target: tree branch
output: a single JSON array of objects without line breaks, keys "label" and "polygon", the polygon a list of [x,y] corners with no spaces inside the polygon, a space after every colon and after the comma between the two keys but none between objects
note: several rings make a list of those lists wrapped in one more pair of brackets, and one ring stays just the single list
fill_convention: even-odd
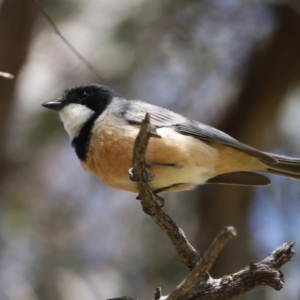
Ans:
[{"label": "tree branch", "polygon": [[66,37],[62,35],[57,26],[53,20],[50,16],[43,8],[39,3],[38,0],[33,0],[34,3],[38,9],[48,22],[53,29],[56,34],[57,34],[76,57],[83,62],[90,71],[95,75],[96,75],[104,84],[106,80],[104,78],[99,72],[86,58],[82,56],[76,48],[68,41]]},{"label": "tree branch", "polygon": [[[232,227],[225,227],[218,235],[213,242],[209,248],[205,253],[203,257],[196,266],[188,277],[184,281],[181,285],[176,288],[167,298],[167,300],[174,300],[178,299],[183,296],[189,291],[206,275],[213,265],[216,259],[224,247],[232,238],[236,236],[236,230]],[[204,281],[204,285],[208,281]]]},{"label": "tree branch", "polygon": [[173,220],[161,209],[160,205],[161,199],[154,194],[148,182],[149,180],[149,172],[146,171],[145,155],[148,144],[151,137],[159,138],[156,133],[155,128],[150,123],[150,115],[147,114],[141,125],[140,131],[135,141],[133,156],[133,167],[130,172],[137,184],[140,193],[139,196],[144,211],[148,213],[162,230],[168,235],[176,249],[183,263],[191,270],[194,268],[200,259],[198,252],[194,248],[188,241],[184,234],[183,230],[177,226]]},{"label": "tree branch", "polygon": [[[214,279],[209,276],[208,272],[226,243],[236,235],[236,230],[232,227],[227,227],[222,230],[205,253],[200,261],[198,252],[191,246],[185,237],[183,231],[174,223],[170,217],[163,212],[159,204],[161,200],[153,192],[148,182],[153,179],[153,175],[146,168],[145,155],[148,144],[151,137],[158,137],[157,133],[150,123],[150,116],[147,112],[145,119],[142,122],[140,130],[135,142],[133,157],[133,168],[129,171],[131,180],[136,180],[140,194],[141,203],[145,212],[151,215],[153,219],[170,238],[182,260],[192,271],[190,275],[168,296],[161,296],[161,288],[156,289],[154,297],[157,300],[227,300],[247,292],[260,285],[266,285],[278,290],[282,289],[284,281],[280,267],[291,259],[295,251],[292,249],[295,243],[290,241],[281,245],[268,255],[265,259],[258,263],[250,262],[249,266],[236,273],[224,276],[219,279]],[[119,298],[107,299],[110,300],[136,300],[130,297],[124,296]]]},{"label": "tree branch", "polygon": [[[233,274],[224,276],[219,279],[215,279],[203,280],[194,286],[184,295],[179,294],[172,298],[170,298],[175,292],[166,297],[161,297],[161,300],[165,299],[180,300],[224,300],[231,299],[240,295],[244,294],[258,286],[269,286],[277,290],[281,290],[284,283],[284,278],[283,274],[280,270],[280,267],[287,262],[290,261],[295,251],[292,249],[295,243],[292,240],[281,245],[273,251],[263,260],[257,263],[250,262],[249,266]],[[107,300],[138,300],[127,296],[123,297],[115,298]]]},{"label": "tree branch", "polygon": [[189,291],[189,293],[179,300],[226,300],[244,294],[258,286],[269,286],[277,290],[281,290],[283,286],[284,280],[282,272],[280,271],[280,267],[291,259],[295,251],[291,248],[296,244],[292,241],[290,241],[281,245],[268,255],[265,259],[258,263],[251,262],[248,266],[240,271],[233,274],[224,276],[219,279],[213,279],[209,282],[202,281]]}]

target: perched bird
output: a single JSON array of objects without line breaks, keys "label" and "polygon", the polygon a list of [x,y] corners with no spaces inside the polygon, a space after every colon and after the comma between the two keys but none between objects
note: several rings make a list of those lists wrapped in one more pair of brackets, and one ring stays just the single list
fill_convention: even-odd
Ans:
[{"label": "perched bird", "polygon": [[151,138],[147,149],[146,160],[150,170],[155,176],[150,185],[155,193],[187,190],[204,183],[213,183],[247,185],[266,185],[270,183],[269,178],[254,172],[265,172],[284,176],[300,180],[300,159],[259,151],[210,126],[186,118],[164,108],[136,100],[127,100],[110,88],[96,84],[86,84],[66,90],[58,100],[42,103],[44,107],[58,111],[60,117],[72,141],[72,145],[84,169],[96,175],[101,181],[114,188],[134,192],[138,192],[136,183],[131,181],[128,172],[131,167],[134,142],[145,114],[150,113],[152,123],[157,129],[157,133],[162,138]]}]

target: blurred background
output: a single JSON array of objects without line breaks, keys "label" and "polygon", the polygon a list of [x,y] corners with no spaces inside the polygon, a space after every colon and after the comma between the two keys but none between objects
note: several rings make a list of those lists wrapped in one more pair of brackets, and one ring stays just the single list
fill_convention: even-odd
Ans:
[{"label": "blurred background", "polygon": [[[161,286],[166,295],[184,279],[189,272],[182,264],[168,239],[142,210],[135,194],[111,189],[82,170],[65,131],[56,114],[41,107],[41,103],[56,99],[66,88],[80,84],[101,81],[69,50],[31,0],[0,0],[0,71],[12,73],[16,79],[0,79],[0,300],[97,300],[125,295],[149,300],[155,287]],[[193,119],[215,126],[242,141],[262,150],[300,157],[300,1],[243,0],[169,0],[161,1],[139,0],[44,0],[39,2],[70,42],[106,79],[107,84],[129,99],[139,99],[171,109]],[[184,230],[191,243],[203,254],[217,233],[226,225],[235,225],[239,236],[227,245],[210,273],[216,278],[243,269],[251,260],[260,261],[274,248],[288,240],[296,240],[296,249],[300,254],[300,182],[271,175],[273,182],[271,186],[252,189],[244,187],[207,185],[190,192],[167,194],[165,209]],[[286,282],[282,291],[276,292],[268,288],[258,288],[239,299],[300,299],[300,257],[297,253],[291,262],[283,267]]]}]

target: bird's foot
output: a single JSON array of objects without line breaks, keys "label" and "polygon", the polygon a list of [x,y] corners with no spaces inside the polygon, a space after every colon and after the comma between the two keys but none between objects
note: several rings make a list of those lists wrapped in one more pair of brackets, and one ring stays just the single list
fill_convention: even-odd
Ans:
[{"label": "bird's foot", "polygon": [[[160,209],[164,207],[165,202],[164,198],[161,197],[156,194],[154,195],[155,197],[155,205]],[[151,212],[152,208],[153,207],[148,208],[144,206],[143,207],[143,203],[140,204],[142,204],[142,208],[145,213],[151,215],[153,214]],[[136,198],[136,200],[141,200],[141,196],[139,194]]]},{"label": "bird's foot", "polygon": [[156,204],[158,208],[163,208],[165,204],[165,199],[160,196],[159,196],[156,194],[155,193],[156,199]]},{"label": "bird's foot", "polygon": [[[154,178],[155,176],[149,169],[145,168],[144,167],[145,175],[144,177],[146,182],[151,182]],[[133,168],[130,168],[128,172],[129,172],[130,178],[130,180],[134,182],[139,181],[136,177],[133,171]]]},{"label": "bird's foot", "polygon": [[150,124],[150,136],[153,138],[161,138],[161,137],[157,132],[156,127],[154,125]]}]

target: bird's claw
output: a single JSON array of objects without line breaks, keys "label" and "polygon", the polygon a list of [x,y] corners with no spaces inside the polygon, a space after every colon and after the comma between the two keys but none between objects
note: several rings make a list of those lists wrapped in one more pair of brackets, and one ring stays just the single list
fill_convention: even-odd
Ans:
[{"label": "bird's claw", "polygon": [[156,204],[158,208],[163,208],[165,203],[165,199],[161,197],[156,194],[155,197],[156,195]]},{"label": "bird's claw", "polygon": [[[165,202],[164,198],[161,197],[156,194],[155,195],[155,203],[158,208],[163,208],[165,203]],[[147,208],[142,205],[143,209],[143,211],[147,214],[151,215],[151,214],[149,211],[151,210]],[[137,195],[136,200],[141,200],[141,197],[139,193],[138,196]]]},{"label": "bird's claw", "polygon": [[142,208],[144,212],[145,213],[151,216],[153,215],[152,211],[151,213],[152,209],[147,207],[145,207],[142,203]]},{"label": "bird's claw", "polygon": [[155,138],[161,138],[161,137],[157,132],[156,127],[154,125],[150,124],[150,137]]},{"label": "bird's claw", "polygon": [[133,169],[134,168],[130,168],[128,171],[129,175],[131,181],[136,182],[137,180],[134,174]]},{"label": "bird's claw", "polygon": [[147,168],[145,168],[146,176],[146,182],[151,182],[154,178],[155,177],[154,173],[153,173]]},{"label": "bird's claw", "polygon": [[[144,168],[145,172],[145,176],[143,176],[147,178],[144,178],[145,182],[150,182],[154,179],[155,175],[149,170],[150,169]],[[130,168],[128,172],[129,172],[130,180],[134,182],[139,181],[136,177],[133,171],[133,168]]]}]

